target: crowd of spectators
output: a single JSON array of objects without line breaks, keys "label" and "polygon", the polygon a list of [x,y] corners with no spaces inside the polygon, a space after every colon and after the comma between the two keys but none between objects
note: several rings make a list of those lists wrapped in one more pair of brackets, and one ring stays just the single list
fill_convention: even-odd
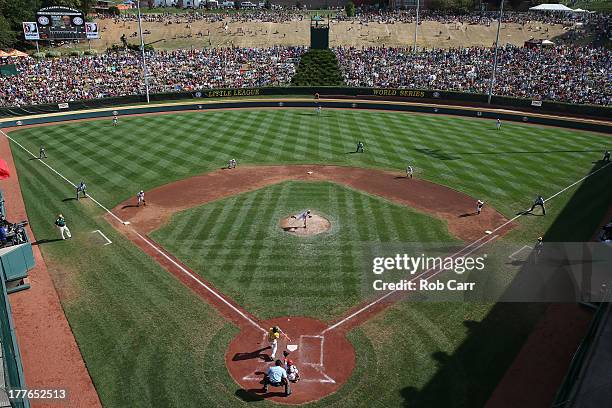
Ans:
[{"label": "crowd of spectators", "polygon": [[[142,14],[142,21],[162,23],[166,25],[177,24],[189,24],[196,21],[200,21],[212,23],[217,22],[267,22],[280,23],[303,20],[308,14],[294,10],[277,10],[255,9],[238,13],[221,11],[213,13],[207,13],[198,11],[194,11],[189,13],[150,13]],[[111,20],[117,24],[125,22],[136,22],[138,19],[137,14],[131,13],[127,13],[116,16],[99,15],[96,19],[104,19]]]},{"label": "crowd of spectators", "polygon": [[[528,48],[524,47],[507,46],[499,49],[494,93],[498,95],[586,104],[612,105],[612,51],[604,48],[576,47],[569,46]],[[338,48],[335,49],[346,84],[350,86],[431,89],[478,93],[487,93],[492,70],[493,48],[434,49],[420,51],[414,55],[411,49],[395,48]]]},{"label": "crowd of spectators", "polygon": [[[494,93],[498,95],[586,104],[612,105],[612,51],[602,48],[567,46],[527,48],[508,45],[499,49]],[[493,48],[472,48],[419,50],[415,55],[410,48],[334,48],[346,85],[358,87],[379,87],[444,90],[477,93],[487,93],[492,70]],[[120,51],[91,56],[42,59],[25,58],[16,60],[17,76],[0,77],[0,106],[8,106],[66,102],[78,100],[140,94],[144,93],[140,53]],[[306,49],[302,47],[274,47],[270,48],[208,48],[199,50],[151,51],[147,53],[147,60],[151,93],[194,91],[216,88],[236,88],[289,85],[296,70],[300,57]]]},{"label": "crowd of spectators", "polygon": [[[0,77],[0,106],[8,106],[66,102],[78,100],[140,94],[144,93],[143,77],[139,52],[106,52],[101,55],[37,60],[30,58],[16,60],[18,76]],[[234,88],[288,85],[293,76],[300,56],[305,50],[301,47],[275,47],[266,49],[256,48],[210,48],[198,50],[152,51],[147,53],[147,60],[151,93],[188,91],[215,88]]]},{"label": "crowd of spectators", "polygon": [[[269,10],[265,9],[256,9],[252,10],[244,10],[238,13],[221,11],[213,13],[209,12],[194,11],[189,13],[147,13],[142,15],[142,21],[147,22],[154,22],[166,24],[188,24],[197,21],[212,22],[266,22],[281,23],[293,21],[299,21],[309,18],[310,14],[304,11],[295,9]],[[586,13],[562,13],[520,12],[508,11],[503,13],[502,22],[524,24],[531,22],[537,22],[547,24],[569,24],[600,19],[605,15]],[[329,12],[332,19],[338,21],[355,21],[363,24],[374,23],[383,23],[387,24],[400,23],[414,23],[417,14],[413,8],[409,10],[392,10],[384,11],[380,10],[360,12],[354,17],[349,17],[341,10]],[[498,11],[466,13],[455,13],[426,10],[421,10],[419,16],[420,21],[435,21],[446,24],[468,24],[489,25],[498,19]],[[117,23],[137,21],[137,15],[133,13],[126,13],[118,16],[107,16],[101,15],[96,19],[109,19]]]},{"label": "crowd of spectators", "polygon": [[[531,12],[523,12],[505,11],[502,16],[502,22],[507,23],[526,24],[532,22],[536,22],[546,24],[572,24],[578,22],[583,22],[598,19],[603,15],[598,14],[582,13],[553,13]],[[422,10],[419,14],[419,21],[436,21],[445,24],[462,24],[489,25],[496,21],[499,15],[498,11],[479,12],[469,13],[460,13],[444,12],[429,10]],[[409,10],[375,11],[358,14],[354,19],[361,23],[384,23],[388,24],[399,23],[414,23],[416,18],[416,12],[413,8]],[[353,20],[340,13],[335,17],[340,20]]]}]

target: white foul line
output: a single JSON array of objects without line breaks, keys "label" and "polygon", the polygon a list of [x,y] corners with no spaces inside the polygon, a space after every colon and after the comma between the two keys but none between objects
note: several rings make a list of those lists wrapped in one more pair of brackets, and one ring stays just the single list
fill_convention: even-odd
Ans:
[{"label": "white foul line", "polygon": [[523,251],[526,248],[530,250],[532,248],[529,246],[525,245],[519,249],[508,256],[509,259],[515,260],[514,256],[519,253]]},{"label": "white foul line", "polygon": [[[233,305],[193,274],[176,262],[165,253],[143,236],[134,230],[135,234],[157,252],[170,262],[182,272],[199,284],[220,300],[231,309],[257,328],[265,333],[266,330]],[[96,200],[88,193],[87,197],[118,221],[125,225],[126,223],[104,206]],[[41,163],[61,178],[72,186],[76,188],[76,185],[52,167],[42,160],[40,160]],[[37,156],[35,155],[22,145],[6,134],[4,131],[0,130],[1,135],[2,134],[18,146],[33,157],[37,158]]]},{"label": "white foul line", "polygon": [[[321,332],[323,334],[338,327],[377,304],[391,295],[399,291],[399,289],[389,292],[388,292],[380,297],[327,328]],[[477,240],[471,243],[459,251],[449,257],[453,257],[481,241],[490,235],[498,231],[504,227],[529,212],[527,210],[519,213],[515,216],[489,232]],[[596,174],[607,167],[612,163],[608,163],[571,184],[544,200],[546,202],[552,199],[588,178]],[[490,239],[481,244],[467,253],[462,255],[464,256],[468,255],[484,245],[496,239],[499,235],[495,235]],[[424,274],[429,272],[434,268],[430,268],[413,278],[409,282],[413,281],[424,275]],[[444,271],[444,268],[424,279],[426,281]]]},{"label": "white foul line", "polygon": [[104,233],[103,233],[99,230],[95,230],[91,232],[94,233],[99,233],[107,242],[103,245],[105,246],[113,243],[112,242]]}]

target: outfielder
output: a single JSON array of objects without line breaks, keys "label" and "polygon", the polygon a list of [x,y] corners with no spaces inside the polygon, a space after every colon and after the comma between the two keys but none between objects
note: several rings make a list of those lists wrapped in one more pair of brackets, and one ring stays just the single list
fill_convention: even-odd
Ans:
[{"label": "outfielder", "polygon": [[537,206],[541,207],[543,215],[546,215],[545,205],[545,201],[543,197],[540,195],[538,195],[529,211],[528,212],[532,213],[536,206]]},{"label": "outfielder", "polygon": [[603,161],[606,162],[610,162],[610,151],[606,150],[603,157]]},{"label": "outfielder", "polygon": [[113,126],[117,126],[118,124],[118,119],[117,115],[114,115],[113,118],[112,122]]},{"label": "outfielder", "polygon": [[413,169],[411,165],[408,165],[406,171],[406,177],[412,179],[413,177]]},{"label": "outfielder", "polygon": [[496,124],[496,129],[499,130],[501,129],[501,120],[499,119],[497,119]]},{"label": "outfielder", "polygon": [[44,146],[42,145],[40,146],[39,155],[39,159],[47,158],[47,157]]},{"label": "outfielder", "polygon": [[360,153],[359,152],[363,153],[364,151],[364,146],[362,142],[360,140],[357,144],[356,153]]},{"label": "outfielder", "polygon": [[311,212],[310,210],[306,210],[298,215],[295,215],[291,217],[291,218],[304,221],[303,222],[303,228],[306,228],[307,226],[307,220],[308,218],[312,218]]},{"label": "outfielder", "polygon": [[141,204],[142,203],[146,207],[145,194],[143,190],[141,190],[137,195],[137,206],[138,208]]}]

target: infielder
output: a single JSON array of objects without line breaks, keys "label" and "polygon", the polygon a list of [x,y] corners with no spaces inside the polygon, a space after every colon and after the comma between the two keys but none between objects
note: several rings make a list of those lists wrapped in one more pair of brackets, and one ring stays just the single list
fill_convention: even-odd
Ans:
[{"label": "infielder", "polygon": [[278,341],[282,334],[288,341],[292,340],[281,330],[279,326],[274,326],[269,329],[268,334],[268,341],[270,345],[271,349],[271,353],[270,357],[274,361],[278,346]]},{"label": "infielder", "polygon": [[137,195],[137,206],[138,208],[141,204],[142,203],[146,207],[145,194],[143,190],[141,190]]},{"label": "infielder", "polygon": [[112,122],[113,126],[117,126],[118,124],[118,119],[117,115],[114,115],[113,118]]},{"label": "infielder", "polygon": [[546,215],[545,205],[545,201],[544,198],[540,195],[538,195],[529,211],[527,211],[531,213],[537,206],[541,207],[543,215]]},{"label": "infielder", "polygon": [[310,210],[306,210],[298,215],[295,215],[291,217],[291,218],[299,220],[303,220],[303,228],[306,228],[307,226],[307,220],[308,218],[312,218],[311,212]]},{"label": "infielder", "polygon": [[42,145],[40,146],[39,155],[39,159],[47,158],[47,157],[44,146]]},{"label": "infielder", "polygon": [[501,129],[501,120],[499,119],[497,119],[496,124],[496,129],[499,130]]},{"label": "infielder", "polygon": [[603,157],[603,161],[606,162],[610,162],[610,151],[606,150]]},{"label": "infielder", "polygon": [[477,212],[476,210],[477,215],[480,215],[483,207],[484,206],[484,202],[482,200],[478,200],[477,203]]},{"label": "infielder", "polygon": [[236,168],[237,164],[237,163],[236,159],[230,159],[228,162],[228,169],[232,169]]},{"label": "infielder", "polygon": [[71,239],[71,233],[66,224],[66,222],[62,214],[58,214],[58,216],[55,222],[55,225],[59,228],[61,235],[62,239],[64,240],[66,239],[65,235],[66,233],[67,238]]},{"label": "infielder", "polygon": [[76,199],[79,200],[80,193],[82,193],[84,198],[88,197],[87,196],[86,193],[86,184],[82,180],[76,188]]},{"label": "infielder", "polygon": [[413,177],[413,169],[411,165],[408,165],[406,171],[406,177],[412,179]]}]

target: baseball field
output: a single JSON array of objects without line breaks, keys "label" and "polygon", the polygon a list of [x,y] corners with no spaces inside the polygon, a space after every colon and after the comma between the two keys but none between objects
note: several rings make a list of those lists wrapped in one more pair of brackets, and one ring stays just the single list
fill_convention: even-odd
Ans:
[{"label": "baseball field", "polygon": [[[117,126],[104,119],[19,129],[8,132],[29,220],[95,388],[104,407],[228,406],[271,405],[271,401],[330,407],[416,406],[421,407],[461,407],[484,406],[546,309],[546,304],[377,302],[362,291],[362,251],[366,246],[403,243],[444,243],[462,245],[483,239],[532,246],[538,236],[555,242],[590,240],[609,208],[612,167],[599,161],[611,144],[609,135],[507,122],[497,131],[495,121],[419,114],[348,110],[272,109],[215,111],[120,117]],[[257,376],[266,366],[262,332],[275,323],[285,331],[300,348],[293,354],[305,376],[289,397],[261,394]],[[317,235],[295,236],[279,226],[282,219],[308,208],[328,221],[330,226]],[[547,199],[547,216],[521,215],[539,193]],[[62,242],[53,223],[59,212],[65,216],[74,238]],[[90,198],[75,200],[73,184],[85,180]],[[145,190],[147,207],[136,207],[136,192]],[[477,198],[486,202],[482,215],[472,216]],[[414,180],[404,177],[407,164],[414,166]],[[44,145],[48,159],[37,160],[39,146]],[[237,169],[223,169],[232,157],[238,161]],[[364,153],[354,153],[358,140],[364,143]]]}]

